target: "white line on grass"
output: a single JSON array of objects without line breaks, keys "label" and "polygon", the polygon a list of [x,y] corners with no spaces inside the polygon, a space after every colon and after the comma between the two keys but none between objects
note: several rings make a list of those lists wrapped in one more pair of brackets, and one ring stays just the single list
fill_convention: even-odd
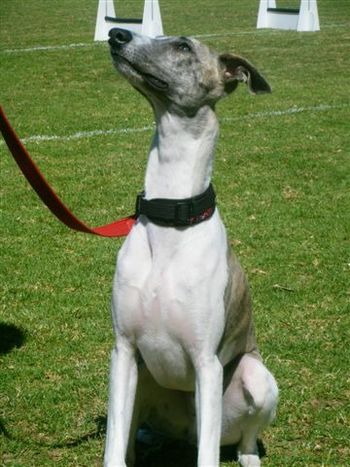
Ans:
[{"label": "white line on grass", "polygon": [[[102,130],[83,131],[74,133],[70,135],[36,135],[25,137],[21,140],[24,144],[33,142],[38,143],[50,141],[64,142],[92,138],[92,137],[128,134],[137,133],[141,133],[153,130],[155,128],[154,124],[146,126],[135,128],[130,127]],[[240,116],[227,117],[220,119],[223,122],[239,121],[245,119],[252,119],[276,117],[301,113],[306,112],[319,112],[349,107],[350,103],[345,103],[343,104],[321,104],[317,106],[301,107],[293,107],[282,110],[276,110],[244,114]],[[4,145],[4,141],[0,141],[0,145]]]},{"label": "white line on grass", "polygon": [[145,132],[154,129],[154,125],[147,126],[136,128],[121,128],[102,130],[83,131],[71,134],[72,135],[35,135],[24,138],[20,140],[24,143],[33,142],[41,143],[39,142],[54,141],[70,141],[75,140],[86,139],[94,137],[103,136],[122,134],[139,133]]},{"label": "white line on grass", "polygon": [[275,110],[263,112],[259,112],[247,114],[240,116],[226,117],[221,120],[225,122],[235,121],[243,119],[251,119],[269,117],[281,116],[295,114],[309,111],[310,112],[320,112],[329,110],[333,110],[339,108],[349,107],[350,105],[348,102],[343,104],[332,104],[334,105],[326,104],[321,104],[317,106],[301,107],[292,107],[287,109],[281,110]]},{"label": "white line on grass", "polygon": [[[246,31],[225,32],[221,33],[213,33],[193,35],[191,36],[199,39],[225,37],[233,36],[248,35],[259,34],[263,34],[274,35],[281,34],[282,30],[274,29],[263,28],[261,29],[257,29]],[[349,23],[330,24],[322,25],[322,29],[337,28],[345,28],[349,27]]]},{"label": "white line on grass", "polygon": [[[22,48],[8,49],[0,50],[0,53],[10,54],[15,53],[20,53],[61,50],[92,47],[105,44],[105,42],[99,42],[77,43],[58,45],[46,45],[48,46],[40,45],[26,48]],[[252,30],[216,33],[206,34],[195,34],[190,36],[200,39],[224,37],[246,35],[262,34],[273,35],[282,33],[280,30],[270,29],[252,29]],[[322,25],[322,29],[335,28],[343,28],[348,27],[348,23],[338,23],[330,24]]]},{"label": "white line on grass", "polygon": [[78,48],[91,47],[102,44],[100,43],[102,42],[92,42],[88,43],[75,43],[63,45],[52,45],[42,46],[40,45],[27,48],[6,49],[2,51],[1,52],[9,54],[16,53],[20,53],[33,52],[42,51],[61,50]]}]

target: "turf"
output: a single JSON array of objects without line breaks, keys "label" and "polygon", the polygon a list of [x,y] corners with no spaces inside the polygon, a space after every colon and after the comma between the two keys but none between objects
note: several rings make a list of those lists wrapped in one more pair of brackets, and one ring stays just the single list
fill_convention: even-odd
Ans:
[{"label": "turf", "polygon": [[[264,466],[347,466],[350,458],[349,439],[349,327],[349,242],[350,220],[349,185],[350,155],[349,132],[349,36],[350,14],[349,0],[318,0],[321,32],[299,33],[293,31],[255,30],[258,0],[195,0],[160,0],[165,33],[203,35],[203,41],[221,51],[235,51],[251,60],[265,74],[275,91],[271,95],[253,98],[243,87],[217,107],[221,128],[214,178],[220,208],[234,248],[246,270],[251,283],[260,348],[280,386],[280,402],[276,423],[262,436],[267,450]],[[109,354],[113,343],[109,307],[115,257],[122,240],[101,239],[69,231],[48,213],[24,180],[1,142],[1,264],[0,351],[0,464],[6,466],[101,466],[105,425]],[[152,113],[146,103],[113,71],[106,44],[92,43],[97,7],[96,0],[25,0],[2,0],[0,6],[0,101],[31,154],[57,191],[77,215],[94,226],[133,212],[135,194],[142,188],[147,151],[152,131]],[[141,15],[142,1],[118,2],[120,14]],[[173,466],[176,456],[171,447],[157,465]],[[280,5],[297,6],[297,0],[278,0]],[[108,134],[90,135],[97,130],[114,130]],[[186,465],[181,455],[177,465]],[[235,465],[226,460],[221,465]]]}]

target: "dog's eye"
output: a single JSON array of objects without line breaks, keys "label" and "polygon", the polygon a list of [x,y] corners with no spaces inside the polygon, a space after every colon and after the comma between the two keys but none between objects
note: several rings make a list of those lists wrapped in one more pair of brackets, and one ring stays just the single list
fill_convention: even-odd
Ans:
[{"label": "dog's eye", "polygon": [[192,50],[190,46],[187,42],[181,42],[176,45],[176,47],[177,51],[184,52],[191,52]]}]

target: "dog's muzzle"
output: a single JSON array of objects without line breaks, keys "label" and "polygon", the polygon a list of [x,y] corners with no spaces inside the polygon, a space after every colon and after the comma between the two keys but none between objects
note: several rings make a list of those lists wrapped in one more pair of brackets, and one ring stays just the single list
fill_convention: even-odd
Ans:
[{"label": "dog's muzzle", "polygon": [[108,42],[110,46],[111,50],[111,54],[115,62],[124,62],[141,76],[142,76],[143,80],[155,90],[164,92],[168,90],[169,86],[167,82],[154,75],[149,73],[145,71],[138,65],[134,63],[127,58],[125,53],[122,51],[123,47],[130,43],[133,38],[133,34],[128,30],[120,28],[114,28],[109,31],[109,36],[110,38]]}]

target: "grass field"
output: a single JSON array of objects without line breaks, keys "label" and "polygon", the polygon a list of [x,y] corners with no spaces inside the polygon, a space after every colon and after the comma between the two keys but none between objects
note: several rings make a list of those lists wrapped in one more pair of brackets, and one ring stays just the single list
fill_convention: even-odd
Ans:
[{"label": "grass field", "polygon": [[[254,98],[242,87],[217,107],[221,125],[214,178],[220,209],[235,250],[248,273],[252,289],[258,338],[262,354],[279,382],[280,402],[276,422],[263,436],[267,451],[264,466],[347,466],[350,458],[349,375],[350,350],[349,235],[350,144],[349,140],[350,0],[318,0],[321,29],[317,34],[255,29],[258,0],[159,0],[166,34],[201,35],[203,41],[221,51],[235,51],[251,60],[263,72],[273,87],[273,94]],[[112,276],[120,240],[103,239],[71,232],[50,215],[23,179],[4,145],[0,142],[1,182],[0,431],[0,466],[99,466],[101,462],[104,442],[109,356],[113,341],[109,310]],[[59,194],[79,217],[95,226],[133,212],[135,194],[142,188],[146,156],[152,130],[152,114],[148,106],[113,70],[106,43],[93,43],[97,0],[0,0],[0,102],[30,152]],[[121,14],[137,16],[142,9],[142,0],[119,2]],[[159,466],[186,466],[185,460],[165,452]],[[298,0],[279,0],[280,5],[298,6]]]}]

